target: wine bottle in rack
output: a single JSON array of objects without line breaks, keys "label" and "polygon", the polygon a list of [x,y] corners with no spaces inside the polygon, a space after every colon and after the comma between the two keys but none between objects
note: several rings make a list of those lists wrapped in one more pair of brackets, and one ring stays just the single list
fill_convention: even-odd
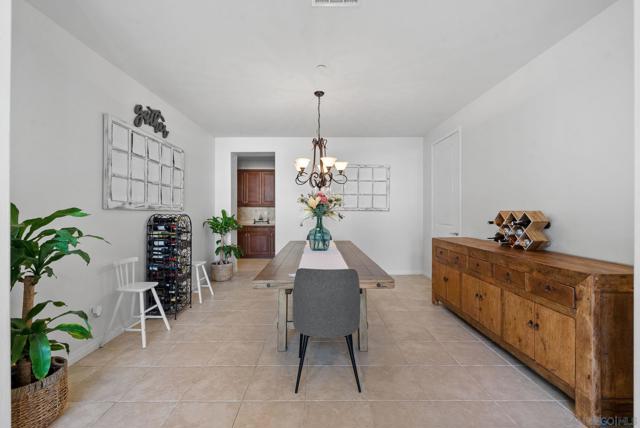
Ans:
[{"label": "wine bottle in rack", "polygon": [[499,231],[495,233],[493,237],[489,237],[486,239],[492,240],[496,242],[501,242],[505,241],[505,235]]}]

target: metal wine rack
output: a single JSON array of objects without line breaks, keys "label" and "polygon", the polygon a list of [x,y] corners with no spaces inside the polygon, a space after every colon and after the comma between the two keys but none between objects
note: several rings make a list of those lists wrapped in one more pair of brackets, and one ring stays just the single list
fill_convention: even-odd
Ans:
[{"label": "metal wine rack", "polygon": [[541,249],[549,245],[550,241],[544,232],[544,229],[548,229],[551,224],[549,220],[542,211],[500,211],[491,223],[495,224],[499,229],[495,236],[490,238],[503,245],[526,250],[534,250]]},{"label": "metal wine rack", "polygon": [[[192,286],[191,281],[192,251],[192,225],[189,216],[185,214],[155,214],[150,217],[147,224],[146,280],[158,283],[156,290],[164,310],[168,314],[173,314],[177,319],[177,313],[187,306],[191,306],[191,296]],[[150,304],[154,303],[150,301],[153,296],[147,296]]]}]

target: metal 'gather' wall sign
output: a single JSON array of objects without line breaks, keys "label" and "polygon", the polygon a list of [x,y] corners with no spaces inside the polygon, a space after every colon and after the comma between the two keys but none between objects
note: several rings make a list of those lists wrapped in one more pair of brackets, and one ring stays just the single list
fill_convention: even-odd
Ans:
[{"label": "metal 'gather' wall sign", "polygon": [[141,127],[143,123],[152,127],[156,133],[161,133],[164,138],[168,138],[169,132],[166,128],[165,120],[160,110],[153,109],[148,105],[146,111],[141,104],[137,104],[134,108],[135,117],[132,123],[137,127]]}]

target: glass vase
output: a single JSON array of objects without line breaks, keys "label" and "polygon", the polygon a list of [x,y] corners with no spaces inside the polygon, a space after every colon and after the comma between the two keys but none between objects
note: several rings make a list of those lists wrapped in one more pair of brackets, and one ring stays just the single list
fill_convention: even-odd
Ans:
[{"label": "glass vase", "polygon": [[316,226],[310,230],[307,236],[311,250],[314,251],[327,251],[330,245],[331,239],[331,234],[328,229],[323,226],[323,216],[316,216]]}]

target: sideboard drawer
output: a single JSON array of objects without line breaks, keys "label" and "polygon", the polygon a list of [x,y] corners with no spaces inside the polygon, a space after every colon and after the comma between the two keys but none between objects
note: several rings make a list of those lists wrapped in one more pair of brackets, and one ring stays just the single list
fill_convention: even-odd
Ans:
[{"label": "sideboard drawer", "polygon": [[465,268],[467,259],[466,255],[457,252],[451,251],[449,251],[449,257],[448,255],[449,263],[450,265],[460,270],[462,270]]},{"label": "sideboard drawer", "polygon": [[441,263],[448,263],[448,250],[440,247],[435,247],[435,253],[434,258]]},{"label": "sideboard drawer", "polygon": [[492,277],[492,267],[491,263],[484,260],[478,259],[474,257],[469,257],[468,268],[469,270],[478,274],[484,277]]},{"label": "sideboard drawer", "polygon": [[560,283],[551,279],[541,276],[533,275],[529,275],[528,279],[529,291],[533,294],[571,308],[575,308],[575,288]]},{"label": "sideboard drawer", "polygon": [[525,289],[525,273],[520,271],[515,270],[499,265],[495,265],[494,270],[494,276],[496,280],[501,283],[514,286]]}]

